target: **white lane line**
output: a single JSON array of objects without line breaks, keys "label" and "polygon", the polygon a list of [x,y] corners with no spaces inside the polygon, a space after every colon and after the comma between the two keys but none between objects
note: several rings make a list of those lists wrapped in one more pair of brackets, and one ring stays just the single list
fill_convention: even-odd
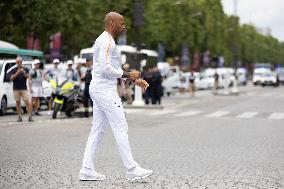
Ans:
[{"label": "white lane line", "polygon": [[125,112],[131,114],[132,113],[141,112],[141,110],[139,109],[124,109]]},{"label": "white lane line", "polygon": [[193,111],[188,111],[176,114],[173,116],[180,117],[185,117],[197,115],[202,113],[202,111],[197,111],[191,110]]},{"label": "white lane line", "polygon": [[284,113],[273,113],[267,118],[270,119],[278,119],[276,120],[284,119]]},{"label": "white lane line", "polygon": [[273,95],[270,93],[265,93],[260,96],[265,97],[269,97]]},{"label": "white lane line", "polygon": [[157,110],[159,111],[151,112],[150,111],[146,113],[148,114],[146,115],[160,115],[171,114],[177,111],[175,110]]},{"label": "white lane line", "polygon": [[255,96],[255,93],[251,92],[247,93],[247,96]]},{"label": "white lane line", "polygon": [[241,118],[248,119],[252,118],[258,114],[258,112],[245,112],[237,116],[235,117],[237,118]]},{"label": "white lane line", "polygon": [[210,118],[215,117],[221,117],[226,115],[230,113],[231,112],[223,111],[216,111],[216,112],[209,114],[205,115],[205,117],[212,117]]}]

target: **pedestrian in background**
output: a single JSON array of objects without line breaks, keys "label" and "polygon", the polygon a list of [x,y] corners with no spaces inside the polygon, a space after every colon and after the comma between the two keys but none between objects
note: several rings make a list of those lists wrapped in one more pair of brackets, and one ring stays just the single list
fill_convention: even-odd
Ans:
[{"label": "pedestrian in background", "polygon": [[75,82],[79,81],[79,77],[78,72],[74,69],[73,68],[73,62],[72,60],[68,60],[67,63],[67,67],[65,76],[67,80]]},{"label": "pedestrian in background", "polygon": [[[124,87],[123,89],[125,90],[124,92],[127,104],[129,105],[133,103],[133,97],[132,97],[134,93],[133,90],[133,88],[134,86],[132,81],[122,79],[121,84],[125,86]],[[123,65],[123,71],[129,72],[130,71],[130,67],[128,63],[127,63]]]},{"label": "pedestrian in background", "polygon": [[193,71],[191,71],[191,73],[189,77],[189,92],[193,98],[195,91],[195,77]]},{"label": "pedestrian in background", "polygon": [[219,73],[218,75],[217,71],[215,71],[214,78],[213,91],[212,91],[214,95],[217,95],[218,91],[219,83]]},{"label": "pedestrian in background", "polygon": [[89,87],[92,79],[92,67],[93,63],[91,59],[89,58],[87,58],[86,61],[86,71],[84,76],[82,77],[85,83],[84,92],[84,117],[89,117],[89,105],[90,103],[93,107],[93,105],[90,95],[89,91]]},{"label": "pedestrian in background", "polygon": [[77,63],[76,70],[77,71],[80,82],[80,90],[83,91],[84,91],[85,87],[85,78],[87,69],[86,64],[86,59],[80,58],[75,62]]},{"label": "pedestrian in background", "polygon": [[147,105],[151,103],[153,96],[153,86],[154,88],[153,81],[153,73],[152,68],[148,68],[148,70],[143,74],[144,76],[145,81],[148,83],[149,83],[149,87],[146,90],[144,94],[144,96],[145,104]]},{"label": "pedestrian in background", "polygon": [[[54,59],[53,62],[54,67],[46,72],[44,75],[44,78],[49,81],[53,79],[53,80],[57,80],[60,76],[60,71],[59,66],[60,62],[59,59]],[[53,102],[52,96],[47,100],[49,101],[48,106],[48,115],[51,115],[52,110],[52,106]]]},{"label": "pedestrian in background", "polygon": [[34,69],[31,69],[29,73],[31,80],[30,79],[31,84],[31,88],[32,102],[35,116],[36,115],[40,115],[39,111],[40,103],[40,97],[42,97],[43,93],[42,83],[43,75],[40,69],[40,61],[39,59],[35,59],[34,62]]},{"label": "pedestrian in background", "polygon": [[152,70],[153,74],[152,72],[152,86],[153,84],[152,91],[152,103],[153,105],[158,104],[160,105],[161,103],[161,98],[163,94],[162,81],[162,76],[158,68],[156,67],[155,66]]},{"label": "pedestrian in background", "polygon": [[16,108],[18,116],[17,122],[22,122],[21,109],[21,99],[23,100],[26,106],[26,109],[29,115],[28,119],[29,123],[33,121],[32,116],[32,104],[30,101],[29,92],[28,94],[27,85],[27,79],[29,79],[29,70],[22,65],[22,59],[21,57],[17,57],[16,60],[17,67],[12,70],[10,79],[13,81],[13,90],[14,96],[16,103]]}]

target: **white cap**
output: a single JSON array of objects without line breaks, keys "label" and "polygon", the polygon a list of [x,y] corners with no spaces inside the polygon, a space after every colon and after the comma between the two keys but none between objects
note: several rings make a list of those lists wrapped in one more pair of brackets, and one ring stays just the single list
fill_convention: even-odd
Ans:
[{"label": "white cap", "polygon": [[77,60],[78,65],[79,64],[85,64],[86,63],[86,59],[80,58]]},{"label": "white cap", "polygon": [[73,65],[73,61],[72,60],[68,60],[67,63],[67,65]]},{"label": "white cap", "polygon": [[59,64],[60,63],[59,59],[54,59],[53,62],[54,64],[57,63]]},{"label": "white cap", "polygon": [[35,59],[34,62],[34,64],[39,64],[40,62],[40,60],[39,59]]}]

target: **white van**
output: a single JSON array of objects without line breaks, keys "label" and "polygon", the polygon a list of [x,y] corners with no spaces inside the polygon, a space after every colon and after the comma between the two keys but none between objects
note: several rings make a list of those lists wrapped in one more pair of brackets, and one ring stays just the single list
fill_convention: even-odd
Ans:
[{"label": "white van", "polygon": [[7,71],[15,65],[17,65],[16,64],[15,60],[0,60],[0,114],[5,115],[7,112],[7,108],[14,108],[16,107],[16,103],[14,99],[13,90],[13,86],[12,81],[10,81]]}]

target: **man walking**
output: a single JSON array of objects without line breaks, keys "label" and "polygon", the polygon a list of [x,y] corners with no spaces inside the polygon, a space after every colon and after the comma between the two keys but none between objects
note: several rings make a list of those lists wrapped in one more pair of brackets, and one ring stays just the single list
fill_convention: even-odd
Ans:
[{"label": "man walking", "polygon": [[12,70],[11,73],[12,74],[10,78],[13,82],[13,91],[16,103],[16,108],[18,115],[18,122],[22,122],[21,109],[21,100],[22,98],[25,103],[27,112],[28,112],[29,116],[28,121],[32,122],[33,121],[32,116],[32,105],[29,98],[29,94],[27,90],[27,80],[29,77],[29,71],[28,69],[23,67],[22,65],[22,61],[21,57],[17,57],[16,60],[17,67]]},{"label": "man walking", "polygon": [[94,53],[93,61],[92,80],[89,87],[90,93],[93,103],[93,119],[91,131],[86,145],[82,167],[79,174],[80,180],[104,180],[106,176],[98,173],[95,168],[94,161],[95,153],[106,129],[109,124],[112,129],[118,146],[118,149],[124,165],[127,168],[128,180],[136,180],[149,177],[154,171],[141,168],[133,159],[128,137],[128,128],[121,100],[118,95],[117,90],[117,78],[125,78],[132,81],[137,85],[145,90],[148,86],[147,82],[140,78],[140,73],[136,71],[126,72],[121,69],[119,53],[114,40],[120,34],[125,30],[125,24],[123,16],[114,12],[109,12],[105,18],[105,31],[97,38],[93,47]]}]

